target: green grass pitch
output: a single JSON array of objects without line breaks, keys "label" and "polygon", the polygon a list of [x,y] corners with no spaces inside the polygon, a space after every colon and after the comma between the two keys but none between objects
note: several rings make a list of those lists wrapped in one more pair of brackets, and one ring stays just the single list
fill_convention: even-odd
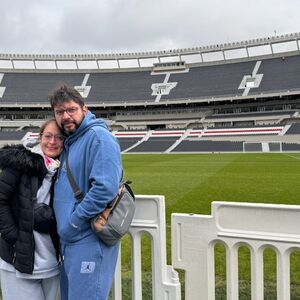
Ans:
[{"label": "green grass pitch", "polygon": [[[168,261],[170,265],[170,218],[172,212],[203,214],[211,214],[211,201],[225,201],[283,204],[300,204],[300,153],[282,153],[220,154],[126,154],[122,156],[125,178],[133,181],[132,186],[136,194],[157,195],[164,195],[166,207]],[[272,291],[276,280],[275,257],[274,253],[266,251],[265,258],[265,274],[266,288],[270,285],[269,291]],[[245,290],[249,292],[248,282],[250,278],[249,250],[241,249],[239,257],[240,264],[239,277],[246,287]],[[220,291],[225,288],[223,282],[225,275],[224,252],[222,247],[216,247],[217,255],[217,264],[216,275],[219,279]],[[291,281],[299,292],[300,273],[300,256],[298,252],[291,257],[292,262]],[[150,243],[145,241],[143,248],[143,266],[145,275],[151,267],[150,252]],[[122,248],[122,262],[125,258],[124,272],[130,272],[130,263],[126,261],[130,251],[129,241],[125,239]],[[269,294],[270,299],[274,296]]]},{"label": "green grass pitch", "polygon": [[277,154],[261,154],[253,153],[251,154],[179,154],[123,155],[123,163],[126,177],[133,181],[132,185],[136,194],[165,195],[166,201],[166,213],[168,225],[171,212],[210,214],[211,201],[255,202],[260,203],[300,204],[300,153]]}]

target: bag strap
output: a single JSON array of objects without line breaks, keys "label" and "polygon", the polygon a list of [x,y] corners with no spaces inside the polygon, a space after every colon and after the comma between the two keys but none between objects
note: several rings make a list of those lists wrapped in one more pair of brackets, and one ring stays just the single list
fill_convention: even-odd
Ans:
[{"label": "bag strap", "polygon": [[80,202],[81,202],[83,198],[83,194],[81,190],[79,188],[72,174],[69,166],[68,157],[68,153],[66,153],[66,164],[67,176],[73,191],[74,195],[75,198]]},{"label": "bag strap", "polygon": [[57,171],[52,178],[52,180],[49,192],[50,194],[50,200],[49,205],[52,209],[53,208],[54,196],[54,187],[57,176]]},{"label": "bag strap", "polygon": [[36,176],[31,176],[31,188],[32,202],[37,202],[37,198],[38,184],[38,177]]},{"label": "bag strap", "polygon": [[[66,164],[67,176],[73,191],[74,195],[75,198],[80,202],[82,201],[84,197],[82,192],[79,188],[74,178],[70,169],[68,158],[68,153],[66,153]],[[115,200],[119,197],[120,193],[118,190],[118,193],[115,199],[114,199],[107,205],[108,207],[113,209],[116,204],[116,202]],[[120,188],[123,188],[123,185],[121,184]],[[122,171],[122,179],[123,177],[123,169]]]}]

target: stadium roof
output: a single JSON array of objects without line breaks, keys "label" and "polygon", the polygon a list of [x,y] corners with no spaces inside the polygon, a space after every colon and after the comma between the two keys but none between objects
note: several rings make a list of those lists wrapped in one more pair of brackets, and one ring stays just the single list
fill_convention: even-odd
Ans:
[{"label": "stadium roof", "polygon": [[299,51],[299,45],[300,33],[290,33],[292,34],[278,35],[268,37],[236,42],[189,48],[158,51],[127,53],[95,54],[58,54],[54,55],[50,54],[0,54],[0,69],[10,69],[14,70],[21,69],[39,69],[43,70],[47,69],[62,70],[73,69],[71,70],[100,69],[112,69],[133,68],[152,67],[154,63],[168,62],[173,61],[184,61],[187,63],[204,63],[218,61],[225,61],[235,59],[249,58],[264,55],[271,55],[283,53]]}]

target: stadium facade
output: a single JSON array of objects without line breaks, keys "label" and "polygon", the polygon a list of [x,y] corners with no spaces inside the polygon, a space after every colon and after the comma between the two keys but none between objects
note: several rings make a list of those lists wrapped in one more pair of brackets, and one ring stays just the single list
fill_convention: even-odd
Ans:
[{"label": "stadium facade", "polygon": [[[202,146],[208,151],[213,151],[215,145],[211,147],[202,141],[219,142],[216,152],[224,148],[219,141],[240,142],[224,151],[243,151],[245,142],[258,142],[258,136],[265,136],[260,142],[273,142],[298,144],[300,131],[300,62],[299,33],[294,33],[238,42],[175,50],[131,53],[67,55],[58,55],[0,54],[0,99],[1,139],[17,139],[28,131],[34,131],[43,120],[53,116],[46,96],[62,82],[73,86],[81,93],[89,107],[97,116],[105,119],[113,132],[121,140],[122,151],[131,152],[197,152]],[[292,146],[288,150],[298,150],[298,146]],[[185,144],[194,145],[188,151]],[[265,149],[273,148],[270,143]],[[260,143],[259,150],[264,147]]]}]

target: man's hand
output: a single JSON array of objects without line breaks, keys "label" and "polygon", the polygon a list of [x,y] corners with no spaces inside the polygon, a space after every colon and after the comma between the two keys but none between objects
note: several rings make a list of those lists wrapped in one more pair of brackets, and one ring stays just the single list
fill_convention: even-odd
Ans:
[{"label": "man's hand", "polygon": [[95,231],[101,231],[107,222],[107,219],[111,211],[111,208],[106,208],[102,213],[98,215],[92,220]]}]

